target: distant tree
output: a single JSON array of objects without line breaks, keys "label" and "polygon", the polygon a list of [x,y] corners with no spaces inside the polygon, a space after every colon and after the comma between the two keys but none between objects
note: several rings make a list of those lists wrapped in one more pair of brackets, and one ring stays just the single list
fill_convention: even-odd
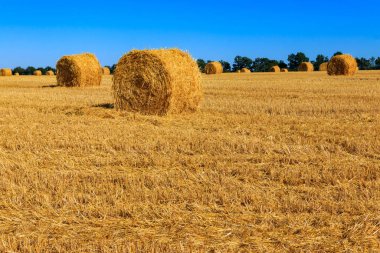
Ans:
[{"label": "distant tree", "polygon": [[312,62],[314,66],[315,71],[316,70],[319,70],[319,67],[321,64],[329,61],[329,58],[321,54],[319,54],[318,56],[317,54],[316,60]]},{"label": "distant tree", "polygon": [[280,60],[278,64],[278,65],[281,69],[286,68],[288,68],[288,66],[284,61]]},{"label": "distant tree", "polygon": [[256,58],[253,62],[252,64],[252,68],[254,72],[269,72],[272,67],[275,66],[279,65],[279,62],[275,60],[271,60],[267,58]]},{"label": "distant tree", "polygon": [[343,53],[339,51],[337,51],[337,52],[333,54],[333,56],[342,55],[343,55]]},{"label": "distant tree", "polygon": [[44,73],[42,74],[46,74],[47,71],[54,71],[52,72],[56,73],[56,69],[49,66],[48,66],[44,68],[42,72]]},{"label": "distant tree", "polygon": [[251,59],[247,57],[236,56],[234,60],[233,69],[234,72],[238,71],[236,70],[241,70],[243,68],[247,68],[251,70],[253,69],[252,66],[253,62],[252,59]]},{"label": "distant tree", "polygon": [[223,72],[231,72],[231,64],[228,62],[221,60],[220,61],[221,65],[222,63],[223,68]]},{"label": "distant tree", "polygon": [[24,74],[27,75],[33,75],[33,74],[36,69],[34,67],[30,66],[26,68]]},{"label": "distant tree", "polygon": [[369,57],[370,65],[370,69],[376,69],[376,58],[375,57],[371,57],[370,59]]},{"label": "distant tree", "polygon": [[17,67],[13,69],[13,73],[19,73],[21,75],[25,75],[25,69],[21,67]]},{"label": "distant tree", "polygon": [[302,52],[298,52],[297,54],[292,54],[288,56],[289,68],[289,70],[293,71],[298,69],[299,65],[303,62],[309,62],[309,58]]},{"label": "distant tree", "polygon": [[42,75],[45,75],[46,73],[45,69],[43,67],[39,67],[35,70],[37,70],[41,71]]},{"label": "distant tree", "polygon": [[115,72],[116,68],[116,64],[113,64],[110,68],[111,74],[113,74]]},{"label": "distant tree", "polygon": [[369,70],[371,66],[371,64],[370,60],[367,59],[362,57],[363,58],[356,58],[357,63],[360,70]]},{"label": "distant tree", "polygon": [[380,57],[379,57],[375,60],[376,68],[376,69],[380,69]]},{"label": "distant tree", "polygon": [[203,73],[205,69],[206,63],[203,59],[198,59],[197,62],[199,70]]}]

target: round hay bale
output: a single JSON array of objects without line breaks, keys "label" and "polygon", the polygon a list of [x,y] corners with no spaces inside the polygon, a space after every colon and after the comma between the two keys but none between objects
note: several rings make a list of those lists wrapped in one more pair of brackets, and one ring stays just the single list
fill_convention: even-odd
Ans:
[{"label": "round hay bale", "polygon": [[251,71],[247,68],[243,68],[239,71],[242,73],[251,73]]},{"label": "round hay bale", "polygon": [[298,71],[305,72],[312,72],[314,71],[314,67],[312,63],[308,62],[305,62],[301,63],[298,69]]},{"label": "round hay bale", "polygon": [[58,85],[62,86],[73,87],[98,86],[101,84],[102,72],[101,66],[98,60],[94,54],[85,53],[83,54],[74,55],[68,56],[63,56],[57,63],[57,81]]},{"label": "round hay bale", "polygon": [[241,70],[237,70],[236,73],[241,73]]},{"label": "round hay bale", "polygon": [[327,69],[328,75],[343,75],[347,76],[354,75],[357,71],[357,66],[358,68],[357,61],[351,55],[345,54],[343,55],[337,55],[332,58],[329,63]]},{"label": "round hay bale", "polygon": [[38,70],[37,70],[33,72],[33,75],[36,76],[42,76],[42,71]]},{"label": "round hay bale", "polygon": [[328,62],[325,62],[323,63],[319,66],[319,71],[327,71]]},{"label": "round hay bale", "polygon": [[281,72],[281,70],[279,66],[273,66],[270,70],[270,72],[277,72],[275,73],[280,72]]},{"label": "round hay bale", "polygon": [[119,61],[114,74],[112,87],[115,100],[115,108],[119,110],[125,110],[144,114],[163,115],[185,112],[193,112],[197,110],[203,95],[201,84],[201,77],[198,66],[189,54],[177,49],[162,49],[160,50],[134,50],[122,57]]},{"label": "round hay bale", "polygon": [[219,62],[212,62],[208,63],[205,67],[205,73],[208,74],[219,74],[223,73],[223,67],[221,63]]},{"label": "round hay bale", "polygon": [[17,73],[14,73],[14,76],[19,76],[19,73],[15,72]]},{"label": "round hay bale", "polygon": [[107,67],[103,67],[102,70],[103,75],[110,75],[111,73],[110,69]]},{"label": "round hay bale", "polygon": [[2,76],[12,76],[12,70],[8,68],[4,68],[0,70],[1,77]]},{"label": "round hay bale", "polygon": [[283,69],[282,67],[281,72],[286,73],[290,72],[287,70],[289,69],[284,68]]},{"label": "round hay bale", "polygon": [[55,75],[53,71],[51,70],[50,70],[46,72],[46,75],[49,76],[54,76]]}]

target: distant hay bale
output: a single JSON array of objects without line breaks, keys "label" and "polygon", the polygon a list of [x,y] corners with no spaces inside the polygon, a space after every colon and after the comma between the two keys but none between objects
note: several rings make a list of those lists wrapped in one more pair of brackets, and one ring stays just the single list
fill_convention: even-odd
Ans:
[{"label": "distant hay bale", "polygon": [[4,68],[0,70],[1,77],[2,76],[12,76],[12,70],[8,68]]},{"label": "distant hay bale", "polygon": [[312,72],[314,71],[314,67],[312,63],[308,62],[305,62],[301,63],[298,69],[298,71],[305,72]]},{"label": "distant hay bale", "polygon": [[349,76],[353,75],[357,72],[357,68],[358,66],[356,60],[351,55],[345,54],[343,55],[338,55],[333,57],[330,61],[327,68],[328,75],[342,75]]},{"label": "distant hay bale", "polygon": [[38,70],[37,70],[33,72],[33,75],[36,76],[42,76],[42,71]]},{"label": "distant hay bale", "polygon": [[110,69],[107,67],[103,67],[102,70],[103,75],[110,75],[111,73]]},{"label": "distant hay bale", "polygon": [[288,69],[284,68],[283,69],[282,67],[281,72],[288,73]]},{"label": "distant hay bale", "polygon": [[237,70],[236,73],[241,73],[241,70]]},{"label": "distant hay bale", "polygon": [[94,86],[98,86],[101,84],[102,72],[101,66],[98,60],[94,54],[85,53],[83,54],[74,55],[68,56],[63,56],[57,63],[57,82],[59,86],[76,87]]},{"label": "distant hay bale", "polygon": [[203,95],[201,84],[201,77],[198,66],[189,54],[177,49],[162,49],[160,50],[134,50],[124,56],[119,60],[114,75],[112,88],[115,100],[115,108],[119,110],[125,110],[144,114],[163,115],[185,112],[193,112],[197,110]]},{"label": "distant hay bale", "polygon": [[51,70],[50,70],[46,72],[46,75],[49,76],[54,76],[55,75],[53,71]]},{"label": "distant hay bale", "polygon": [[252,73],[250,72],[252,71],[247,68],[242,68],[240,71],[240,73]]},{"label": "distant hay bale", "polygon": [[275,73],[280,72],[281,72],[281,70],[279,66],[273,66],[270,70],[270,72],[277,72]]},{"label": "distant hay bale", "polygon": [[219,74],[223,73],[223,67],[221,63],[219,62],[212,62],[208,63],[205,67],[205,73],[208,74]]},{"label": "distant hay bale", "polygon": [[325,62],[323,63],[319,66],[319,71],[327,71],[328,62]]},{"label": "distant hay bale", "polygon": [[14,73],[14,76],[19,76],[19,73],[15,72],[17,73]]}]

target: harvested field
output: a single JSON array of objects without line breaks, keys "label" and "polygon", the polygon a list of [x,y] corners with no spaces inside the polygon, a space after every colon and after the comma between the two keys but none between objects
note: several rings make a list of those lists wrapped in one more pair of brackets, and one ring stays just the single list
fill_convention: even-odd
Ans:
[{"label": "harvested field", "polygon": [[192,114],[160,116],[145,116],[137,113],[119,112],[114,109],[111,90],[112,76],[104,76],[101,86],[68,88],[58,87],[54,76],[24,76],[0,77],[0,252],[147,252],[303,252],[378,252],[380,248],[380,71],[360,71],[354,77],[329,76],[324,72],[291,72],[285,75],[271,73],[202,75],[205,97],[199,111]]}]

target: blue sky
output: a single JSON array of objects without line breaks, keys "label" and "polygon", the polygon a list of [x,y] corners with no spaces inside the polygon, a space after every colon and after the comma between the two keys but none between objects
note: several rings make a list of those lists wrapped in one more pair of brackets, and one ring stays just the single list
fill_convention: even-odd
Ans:
[{"label": "blue sky", "polygon": [[14,3],[10,1],[0,4],[0,67],[53,66],[62,55],[89,52],[95,53],[103,65],[110,65],[117,62],[122,55],[132,49],[163,48],[177,47],[188,51],[196,58],[202,58],[206,60],[226,60],[232,62],[235,55],[247,56],[252,58],[261,57],[286,60],[288,54],[302,51],[313,60],[318,53],[330,56],[338,50],[362,57],[380,56],[380,29],[379,25],[380,1],[376,0],[351,1],[333,0],[304,1],[298,0],[244,1],[205,0],[179,1],[100,1],[25,1],[21,0]]}]

